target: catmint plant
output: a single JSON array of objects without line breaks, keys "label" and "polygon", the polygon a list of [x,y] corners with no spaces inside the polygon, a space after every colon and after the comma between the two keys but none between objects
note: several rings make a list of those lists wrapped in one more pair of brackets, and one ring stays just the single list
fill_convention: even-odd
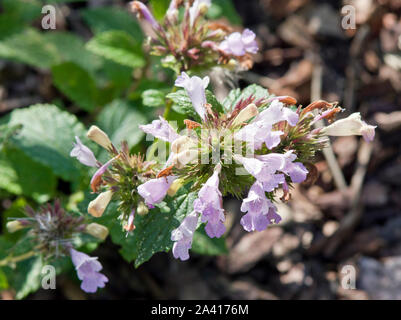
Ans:
[{"label": "catmint plant", "polygon": [[[286,96],[276,97],[267,94],[257,99],[252,94],[227,107],[222,113],[207,102],[205,90],[209,82],[208,78],[190,77],[184,72],[176,79],[175,86],[184,88],[198,116],[199,122],[188,119],[184,121],[187,130],[178,135],[162,117],[148,125],[139,126],[143,131],[170,142],[170,155],[163,170],[157,175],[165,177],[153,179],[138,187],[138,193],[147,199],[147,204],[153,205],[163,200],[169,190],[175,183],[174,190],[184,185],[191,185],[191,190],[198,193],[198,198],[194,201],[193,210],[172,233],[170,240],[174,241],[173,252],[174,257],[184,260],[188,259],[193,235],[199,223],[205,223],[205,231],[210,238],[221,237],[225,232],[225,215],[223,207],[223,196],[230,195],[242,199],[241,210],[244,214],[240,223],[246,231],[262,231],[272,224],[282,221],[275,205],[278,192],[282,194],[281,200],[286,201],[290,199],[290,189],[293,184],[304,182],[313,168],[313,160],[316,152],[322,150],[328,135],[361,135],[370,142],[374,136],[374,127],[360,120],[360,114],[354,114],[347,118],[320,129],[315,129],[313,125],[321,119],[332,120],[336,114],[343,110],[334,104],[323,101],[317,101],[304,108],[297,106],[294,98]],[[247,197],[242,196],[248,192]]]}]

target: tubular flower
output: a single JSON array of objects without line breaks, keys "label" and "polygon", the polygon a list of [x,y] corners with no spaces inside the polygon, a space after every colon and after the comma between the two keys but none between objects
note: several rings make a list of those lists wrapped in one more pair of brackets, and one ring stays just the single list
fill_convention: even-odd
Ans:
[{"label": "tubular flower", "polygon": [[174,142],[179,136],[176,132],[164,118],[160,116],[160,118],[161,119],[152,121],[152,123],[147,125],[139,125],[140,129],[144,131],[145,133],[150,134],[164,141],[169,142]]},{"label": "tubular flower", "polygon": [[167,177],[162,177],[150,180],[141,185],[138,186],[138,192],[140,196],[144,199],[146,204],[152,206],[160,202],[164,199],[167,194],[167,192],[170,187],[172,183],[177,177],[171,176]]},{"label": "tubular flower", "polygon": [[241,207],[241,212],[248,212],[241,219],[240,223],[244,228],[247,232],[254,231],[263,231],[274,220],[275,223],[279,223],[281,219],[279,215],[276,213],[276,209],[272,202],[266,198],[265,192],[262,183],[256,181],[252,186],[248,194],[248,197],[243,200]]},{"label": "tubular flower", "polygon": [[281,136],[285,132],[278,130],[272,130],[274,125],[285,120],[290,126],[294,126],[297,124],[299,117],[297,113],[284,106],[284,104],[277,100],[274,100],[268,108],[256,116],[253,121],[237,132],[235,133],[234,138],[238,140],[245,141],[252,143],[255,149],[258,150],[262,148],[263,142],[269,150],[277,146],[281,140]]},{"label": "tubular flower", "polygon": [[258,50],[258,46],[256,41],[256,37],[255,33],[248,29],[246,29],[241,33],[235,32],[226,37],[226,39],[219,45],[219,49],[223,51],[226,55],[233,55],[238,57],[243,56],[247,53],[251,53],[255,54]]},{"label": "tubular flower", "polygon": [[221,166],[220,164],[216,166],[213,174],[207,181],[200,190],[198,194],[198,198],[194,202],[194,211],[201,213],[201,221],[206,223],[205,230],[209,237],[213,238],[216,237],[218,238],[222,236],[226,230],[224,224],[225,219],[224,210],[222,206],[222,195],[219,189],[219,174],[221,170]]},{"label": "tubular flower", "polygon": [[103,288],[108,281],[108,278],[98,271],[102,271],[102,266],[99,261],[97,257],[91,257],[81,252],[75,250],[71,248],[70,253],[71,259],[76,269],[78,278],[82,280],[81,287],[82,290],[88,293],[95,293],[97,290],[97,288]]},{"label": "tubular flower", "polygon": [[86,146],[82,143],[78,136],[75,136],[76,142],[74,145],[73,149],[71,150],[70,155],[71,157],[75,157],[79,160],[78,161],[87,166],[93,167],[97,167],[97,162],[96,158],[91,150]]},{"label": "tubular flower", "polygon": [[171,234],[171,239],[174,243],[172,251],[173,251],[173,256],[177,259],[184,261],[189,259],[189,250],[192,245],[193,236],[198,224],[199,216],[198,212],[193,212],[186,216],[178,228],[173,230]]},{"label": "tubular flower", "polygon": [[206,114],[205,103],[206,105],[206,97],[205,90],[209,83],[209,76],[202,79],[196,76],[190,77],[184,72],[180,75],[175,82],[175,86],[179,87],[183,87],[186,91],[191,100],[193,106],[195,110],[203,120],[205,120]]}]

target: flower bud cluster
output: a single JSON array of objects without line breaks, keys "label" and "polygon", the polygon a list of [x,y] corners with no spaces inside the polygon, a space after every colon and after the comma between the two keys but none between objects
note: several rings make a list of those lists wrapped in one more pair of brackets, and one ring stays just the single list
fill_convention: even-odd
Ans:
[{"label": "flower bud cluster", "polygon": [[130,6],[131,11],[136,13],[143,25],[144,32],[149,35],[148,42],[153,55],[164,57],[162,62],[164,66],[175,70],[177,74],[182,71],[195,70],[208,70],[218,64],[229,68],[249,69],[253,66],[252,54],[257,53],[258,47],[255,34],[248,28],[241,33],[233,31],[231,27],[224,23],[207,21],[206,15],[212,0],[202,0],[188,1],[172,0],[163,21],[159,23],[154,17],[149,9],[141,1],[131,1]]},{"label": "flower bud cluster", "polygon": [[[123,141],[121,144],[121,151],[117,149],[110,140],[106,133],[96,126],[92,126],[87,133],[88,138],[97,143],[108,151],[110,158],[107,162],[103,164],[98,161],[88,147],[82,144],[78,137],[76,137],[77,142],[71,152],[71,156],[77,157],[80,162],[85,165],[90,162],[96,164],[97,169],[91,178],[90,185],[92,192],[97,194],[97,197],[88,204],[88,213],[97,218],[102,216],[111,200],[113,199],[119,202],[120,219],[123,227],[126,231],[132,231],[134,228],[134,217],[135,213],[142,215],[147,214],[148,208],[137,191],[138,186],[157,174],[154,172],[155,162],[145,161],[142,155],[131,155],[127,142]],[[94,159],[88,162],[88,154],[90,154],[89,158]]]}]

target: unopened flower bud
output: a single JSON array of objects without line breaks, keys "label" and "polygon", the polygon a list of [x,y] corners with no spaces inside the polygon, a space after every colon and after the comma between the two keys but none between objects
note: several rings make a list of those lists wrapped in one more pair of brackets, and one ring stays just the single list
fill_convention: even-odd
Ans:
[{"label": "unopened flower bud", "polygon": [[171,197],[173,197],[176,193],[181,187],[183,184],[183,180],[181,179],[176,179],[171,185],[167,192],[167,194]]},{"label": "unopened flower bud", "polygon": [[100,239],[101,240],[105,240],[107,237],[109,233],[108,228],[102,225],[96,223],[92,223],[88,225],[87,224],[85,231],[87,233],[91,235],[96,238]]},{"label": "unopened flower bud", "polygon": [[201,4],[200,2],[199,9],[199,14],[201,15],[205,15],[207,13],[210,6],[210,4],[206,2],[207,3],[203,2]]},{"label": "unopened flower bud", "polygon": [[141,201],[138,205],[137,208],[137,213],[142,216],[147,214],[149,210],[145,203]]},{"label": "unopened flower bud", "polygon": [[21,222],[17,220],[12,220],[14,221],[9,221],[6,225],[6,227],[9,233],[13,233],[19,230],[24,228],[24,226]]},{"label": "unopened flower bud", "polygon": [[176,153],[176,154],[180,153],[189,149],[197,146],[196,141],[194,141],[194,139],[187,136],[181,136],[181,137],[175,140],[172,144],[171,148],[172,152]]},{"label": "unopened flower bud", "polygon": [[198,159],[198,150],[196,149],[188,149],[178,154],[173,158],[173,162],[174,166],[178,169],[182,169],[186,164],[191,163]]},{"label": "unopened flower bud", "polygon": [[258,114],[258,109],[255,104],[250,104],[239,113],[235,119],[232,125],[234,127],[240,125],[245,122],[252,118]]},{"label": "unopened flower bud", "polygon": [[98,195],[98,197],[89,203],[88,208],[88,213],[95,217],[101,217],[103,214],[107,206],[111,200],[113,193],[113,191],[109,190],[107,191],[102,193]]},{"label": "unopened flower bud", "polygon": [[101,146],[107,150],[111,149],[112,147],[112,143],[106,133],[96,126],[91,126],[88,132],[87,133],[87,137]]}]

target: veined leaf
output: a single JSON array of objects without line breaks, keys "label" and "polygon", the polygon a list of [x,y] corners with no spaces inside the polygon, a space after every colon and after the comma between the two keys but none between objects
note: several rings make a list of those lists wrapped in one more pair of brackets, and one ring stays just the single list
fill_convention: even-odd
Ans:
[{"label": "veined leaf", "polygon": [[150,107],[159,107],[164,105],[165,103],[165,93],[162,91],[154,89],[148,89],[150,90],[145,90],[142,94],[142,101],[143,105]]},{"label": "veined leaf", "polygon": [[[184,114],[189,117],[193,118],[196,121],[200,122],[201,120],[199,116],[195,110],[190,99],[185,90],[180,90],[170,93],[166,97],[174,101],[172,106],[173,110],[180,114]],[[222,113],[224,110],[223,106],[221,105],[213,94],[213,93],[206,89],[206,99],[208,103],[212,105],[213,110]]]},{"label": "veined leaf", "polygon": [[61,59],[58,51],[54,44],[47,42],[41,33],[32,29],[27,29],[25,32],[16,34],[0,42],[0,57],[3,58],[10,59],[43,69],[48,69],[54,64],[58,63]]},{"label": "veined leaf", "polygon": [[56,87],[70,99],[79,106],[83,108],[84,110],[89,111],[93,110],[96,106],[96,102],[98,93],[95,82],[91,75],[88,72],[78,65],[72,62],[66,62],[52,67],[53,80]]},{"label": "veined leaf", "polygon": [[17,272],[7,267],[3,269],[6,274],[10,284],[16,291],[16,299],[22,299],[31,293],[36,291],[40,288],[42,277],[41,273],[43,265],[41,256],[35,256],[17,264]]},{"label": "veined leaf", "polygon": [[228,252],[225,239],[224,237],[218,238],[210,238],[206,233],[204,229],[204,225],[201,225],[201,227],[197,229],[194,235],[192,246],[192,251],[204,255],[220,255],[227,254]]},{"label": "veined leaf", "polygon": [[123,31],[107,31],[97,35],[87,43],[87,48],[94,53],[116,62],[133,68],[142,67],[145,65],[145,61],[141,47],[141,44],[129,34]]},{"label": "veined leaf", "polygon": [[51,168],[54,173],[67,181],[80,182],[82,178],[86,175],[84,169],[75,158],[71,158],[69,154],[76,136],[79,136],[84,144],[88,141],[85,135],[86,131],[85,127],[79,122],[75,116],[59,109],[55,105],[38,104],[27,108],[14,110],[7,118],[9,126],[21,124],[22,128],[18,135],[13,136],[8,140],[11,146],[19,149],[35,161],[47,167]]},{"label": "veined leaf", "polygon": [[[122,230],[120,222],[117,218],[120,214],[117,210],[117,206],[116,202],[110,203],[102,217],[95,221],[108,227],[113,242],[121,246],[120,253],[129,262],[134,261],[135,267],[137,267],[151,258],[156,252],[167,252],[172,249],[173,243],[171,240],[171,232],[180,225],[181,221],[193,210],[193,201],[197,198],[197,193],[190,193],[183,187],[174,198],[166,198],[164,203],[151,210],[144,216],[136,215],[135,220],[136,229],[127,237],[126,232]],[[90,194],[79,206],[82,211],[86,212],[87,203],[96,195]]]},{"label": "veined leaf", "polygon": [[51,169],[33,160],[20,150],[18,149],[5,147],[0,154],[0,188],[4,189],[11,193],[18,195],[24,195],[38,199],[44,196],[47,199],[53,195],[57,184],[57,180]]},{"label": "veined leaf", "polygon": [[56,47],[63,62],[73,62],[89,72],[94,72],[102,66],[102,59],[86,49],[84,41],[79,37],[74,34],[70,33],[57,31],[58,32],[50,32],[44,33],[45,40],[52,44]]},{"label": "veined leaf", "polygon": [[133,36],[140,42],[144,41],[143,40],[143,35],[141,29],[139,25],[135,19],[127,10],[114,7],[101,7],[95,8],[85,9],[81,11],[83,18],[90,27],[92,31],[96,34],[112,30],[119,30],[124,31]]}]

